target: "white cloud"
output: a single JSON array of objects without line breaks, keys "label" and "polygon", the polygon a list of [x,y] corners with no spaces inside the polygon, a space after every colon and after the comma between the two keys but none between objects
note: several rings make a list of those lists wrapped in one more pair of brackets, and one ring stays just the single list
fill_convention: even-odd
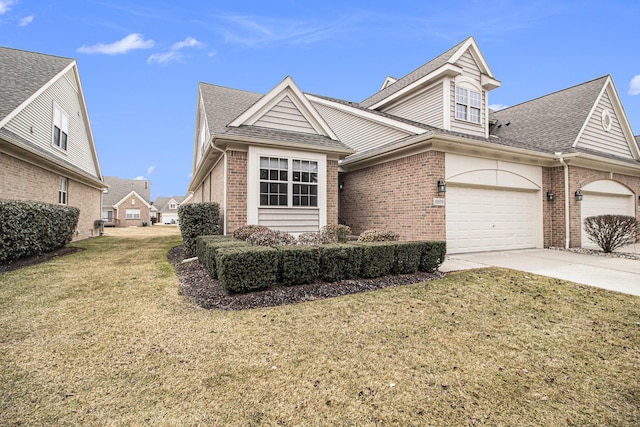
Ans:
[{"label": "white cloud", "polygon": [[187,37],[185,40],[178,42],[174,43],[171,48],[169,52],[152,54],[148,58],[146,63],[156,63],[165,65],[174,62],[179,62],[185,56],[180,52],[185,48],[201,48],[205,46],[205,44],[191,37]]},{"label": "white cloud", "polygon": [[145,40],[143,35],[138,33],[133,33],[118,41],[110,44],[104,44],[100,43],[90,46],[82,46],[76,50],[81,53],[92,54],[94,53],[112,55],[123,54],[133,50],[142,49],[147,49],[152,48],[155,44],[153,40]]},{"label": "white cloud", "polygon": [[23,27],[28,25],[32,23],[34,19],[34,15],[30,15],[30,16],[25,17],[20,20],[18,25],[19,27]]},{"label": "white cloud", "polygon": [[490,103],[489,108],[495,111],[501,110],[509,107],[508,105],[498,104],[491,104]]},{"label": "white cloud", "polygon": [[148,176],[155,172],[156,167],[154,166],[149,166],[147,170],[147,176]]},{"label": "white cloud", "polygon": [[640,93],[640,75],[635,75],[631,80],[629,86],[629,92],[628,90],[629,95],[639,95]]},{"label": "white cloud", "polygon": [[10,10],[12,5],[15,4],[15,0],[0,0],[0,15],[2,15],[6,13]]},{"label": "white cloud", "polygon": [[217,51],[215,50],[211,50],[213,51],[208,52],[208,54],[206,54],[210,57],[213,57],[217,55]]},{"label": "white cloud", "polygon": [[145,180],[145,177],[143,176],[138,176],[133,179],[135,180]]}]

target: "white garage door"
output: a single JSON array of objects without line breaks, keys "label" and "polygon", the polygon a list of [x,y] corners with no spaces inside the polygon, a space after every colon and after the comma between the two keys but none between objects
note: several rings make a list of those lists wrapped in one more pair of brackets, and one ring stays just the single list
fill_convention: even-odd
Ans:
[{"label": "white garage door", "polygon": [[534,248],[536,244],[537,226],[539,215],[537,211],[539,192],[533,192],[478,188],[448,186],[446,195],[447,239],[447,248],[449,253],[457,253]]},{"label": "white garage door", "polygon": [[598,246],[589,239],[584,228],[584,219],[590,216],[605,215],[605,214],[618,215],[626,215],[633,216],[633,199],[631,195],[608,195],[593,193],[584,193],[581,203],[581,211],[582,247],[589,248],[598,248]]}]

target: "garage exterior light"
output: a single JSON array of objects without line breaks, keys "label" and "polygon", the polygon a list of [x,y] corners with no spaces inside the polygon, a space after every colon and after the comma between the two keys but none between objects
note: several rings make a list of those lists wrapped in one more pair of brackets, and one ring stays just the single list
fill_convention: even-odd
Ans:
[{"label": "garage exterior light", "polygon": [[437,189],[438,193],[442,193],[446,192],[446,184],[444,180],[439,180],[437,185]]},{"label": "garage exterior light", "polygon": [[583,199],[583,195],[580,189],[575,192],[575,197],[576,201],[582,201]]}]

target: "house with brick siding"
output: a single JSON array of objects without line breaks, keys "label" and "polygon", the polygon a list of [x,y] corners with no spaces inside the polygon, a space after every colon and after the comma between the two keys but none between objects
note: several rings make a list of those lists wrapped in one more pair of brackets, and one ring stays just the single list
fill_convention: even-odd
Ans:
[{"label": "house with brick siding", "polygon": [[183,204],[188,204],[191,200],[193,196],[191,193],[185,196],[160,196],[155,199],[152,206],[156,209],[157,214],[156,218],[158,223],[163,224],[176,224],[179,222],[178,211],[179,206]]},{"label": "house with brick siding", "polygon": [[72,59],[21,50],[0,47],[0,199],[32,201],[73,206],[80,210],[75,241],[99,234],[95,221],[100,219],[102,192],[106,186],[103,181],[76,61]]},{"label": "house with brick siding", "polygon": [[[489,109],[490,92],[501,85],[486,61],[474,38],[470,37],[401,78],[387,77],[379,89],[360,103],[301,92],[289,76],[266,96],[202,83],[199,87],[193,178],[189,189],[194,192],[194,201],[217,201],[221,204],[227,233],[244,224],[262,224],[289,232],[309,231],[322,225],[343,222],[356,234],[368,229],[386,229],[398,232],[403,240],[433,239],[446,240],[449,253],[535,248],[554,246],[573,247],[590,246],[581,225],[586,216],[609,213],[639,216],[640,172],[640,150],[610,74],[496,112]],[[298,168],[311,148],[327,147],[326,175],[315,177],[326,184],[321,199],[327,210],[322,221],[307,221],[308,206],[299,206],[301,191],[310,192]]]},{"label": "house with brick siding", "polygon": [[123,179],[112,176],[105,176],[104,181],[109,187],[104,190],[102,206],[102,219],[106,227],[131,227],[147,225],[151,225],[151,218],[152,206],[150,200],[150,190],[151,184],[149,180],[141,179]]}]

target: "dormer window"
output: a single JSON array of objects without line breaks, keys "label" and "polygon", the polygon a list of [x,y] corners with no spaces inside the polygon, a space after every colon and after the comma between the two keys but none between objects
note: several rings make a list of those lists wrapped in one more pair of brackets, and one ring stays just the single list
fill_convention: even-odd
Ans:
[{"label": "dormer window", "polygon": [[169,203],[169,209],[172,210],[178,209],[177,208],[177,203],[173,200],[172,199]]},{"label": "dormer window", "polygon": [[481,93],[462,87],[456,87],[456,119],[463,120],[475,123],[481,123],[481,107],[482,101]]}]

